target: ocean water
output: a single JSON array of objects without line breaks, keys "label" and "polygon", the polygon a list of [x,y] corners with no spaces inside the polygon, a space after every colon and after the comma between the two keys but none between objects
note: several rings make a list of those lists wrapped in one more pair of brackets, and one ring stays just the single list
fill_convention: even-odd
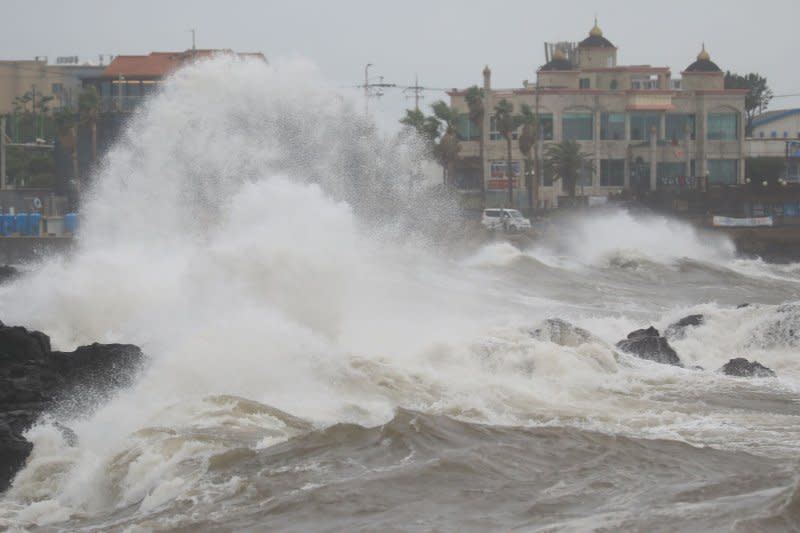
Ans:
[{"label": "ocean water", "polygon": [[[527,248],[482,238],[435,187],[440,175],[420,163],[418,142],[377,132],[352,104],[329,89],[310,63],[296,60],[265,64],[219,58],[180,71],[131,119],[125,136],[104,162],[83,205],[80,241],[74,254],[30,265],[28,275],[0,289],[0,319],[43,330],[61,350],[96,341],[136,343],[149,355],[147,367],[135,386],[87,412],[58,407],[27,432],[35,450],[0,503],[0,528],[16,531],[651,531],[797,531],[800,519],[800,266],[737,259],[730,241],[663,217],[608,210],[557,219]],[[620,354],[613,345],[634,329],[653,325],[661,330],[684,315],[702,313],[706,322],[671,340],[686,369],[661,365]],[[757,360],[776,371],[778,379],[742,379],[722,375],[718,369],[733,356]],[[592,333],[588,339],[551,342],[531,334],[548,318],[561,318]],[[79,443],[71,447],[55,423],[73,428]]]}]

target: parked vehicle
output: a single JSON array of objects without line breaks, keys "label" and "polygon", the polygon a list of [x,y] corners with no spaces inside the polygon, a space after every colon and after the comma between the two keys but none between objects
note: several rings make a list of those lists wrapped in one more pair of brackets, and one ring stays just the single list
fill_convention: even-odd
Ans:
[{"label": "parked vehicle", "polygon": [[481,222],[484,227],[495,230],[500,229],[509,232],[516,232],[520,230],[532,228],[530,220],[526,218],[516,209],[508,209],[497,208],[493,209],[484,209]]}]

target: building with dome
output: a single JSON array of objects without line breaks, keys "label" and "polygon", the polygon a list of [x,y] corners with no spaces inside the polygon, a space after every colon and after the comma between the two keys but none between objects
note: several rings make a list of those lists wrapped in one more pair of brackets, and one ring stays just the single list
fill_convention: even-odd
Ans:
[{"label": "building with dome", "polygon": [[[723,73],[703,44],[696,58],[674,79],[668,66],[619,65],[617,48],[605,35],[596,20],[587,37],[579,42],[550,43],[545,45],[545,62],[536,71],[536,81],[524,81],[519,88],[501,89],[492,87],[490,67],[484,68],[483,85],[486,95],[485,105],[484,158],[480,161],[478,143],[479,133],[467,117],[466,90],[450,91],[451,105],[463,113],[458,130],[462,148],[455,175],[461,189],[480,190],[481,165],[484,169],[487,207],[508,205],[507,182],[505,175],[506,143],[497,130],[492,114],[496,104],[503,99],[510,101],[518,113],[522,104],[528,104],[539,117],[540,130],[539,153],[544,154],[549,144],[569,139],[577,141],[584,152],[593,154],[593,172],[587,170],[579,181],[578,195],[603,196],[626,189],[646,191],[695,187],[703,179],[710,187],[744,182],[744,90],[725,90]],[[557,206],[559,197],[564,195],[560,179],[555,182],[544,172],[540,156],[538,207]],[[512,164],[515,207],[526,208],[528,195],[521,174],[524,159],[514,136]]]}]

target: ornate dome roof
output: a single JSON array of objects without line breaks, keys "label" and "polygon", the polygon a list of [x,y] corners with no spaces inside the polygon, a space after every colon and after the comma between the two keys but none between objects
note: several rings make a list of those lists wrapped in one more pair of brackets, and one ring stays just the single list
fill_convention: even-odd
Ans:
[{"label": "ornate dome roof", "polygon": [[687,72],[721,72],[721,70],[714,62],[710,60],[710,54],[707,52],[703,43],[700,53],[698,53],[696,61],[689,65],[685,70]]},{"label": "ornate dome roof", "polygon": [[561,48],[555,48],[551,60],[540,68],[541,70],[548,71],[573,70],[573,65],[569,61]]},{"label": "ornate dome roof", "polygon": [[603,36],[603,32],[597,23],[597,19],[595,17],[595,23],[589,33],[589,37],[580,42],[578,46],[583,48],[584,47],[609,48],[615,48],[611,42]]}]

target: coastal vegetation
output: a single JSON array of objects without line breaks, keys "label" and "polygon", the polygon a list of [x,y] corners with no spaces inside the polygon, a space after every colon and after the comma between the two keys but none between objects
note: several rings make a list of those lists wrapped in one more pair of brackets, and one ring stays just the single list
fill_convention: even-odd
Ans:
[{"label": "coastal vegetation", "polygon": [[588,153],[582,152],[580,146],[576,141],[570,140],[566,140],[561,142],[550,145],[545,154],[545,168],[552,173],[554,181],[562,178],[564,190],[571,198],[575,198],[575,192],[577,180],[580,172],[595,172],[591,164],[592,154]]}]

